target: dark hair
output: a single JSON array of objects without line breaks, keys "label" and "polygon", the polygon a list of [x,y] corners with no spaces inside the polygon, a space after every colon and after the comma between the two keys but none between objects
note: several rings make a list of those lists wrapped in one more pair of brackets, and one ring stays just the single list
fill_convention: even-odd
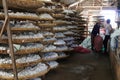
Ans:
[{"label": "dark hair", "polygon": [[108,20],[105,22],[110,23],[110,19],[106,19]]}]

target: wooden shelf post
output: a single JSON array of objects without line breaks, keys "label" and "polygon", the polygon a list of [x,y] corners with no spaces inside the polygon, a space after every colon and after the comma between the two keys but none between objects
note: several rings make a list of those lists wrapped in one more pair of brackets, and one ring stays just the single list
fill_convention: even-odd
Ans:
[{"label": "wooden shelf post", "polygon": [[[11,58],[12,60],[13,68],[14,76],[14,80],[18,80],[17,70],[16,65],[15,57],[14,54],[14,50],[13,46],[12,39],[11,29],[9,25],[9,17],[8,13],[7,0],[2,0],[4,10],[5,16],[5,23],[4,24],[6,25],[3,26],[3,30],[6,26],[7,30],[7,33],[9,45]],[[1,35],[2,35],[2,34],[1,33]]]}]

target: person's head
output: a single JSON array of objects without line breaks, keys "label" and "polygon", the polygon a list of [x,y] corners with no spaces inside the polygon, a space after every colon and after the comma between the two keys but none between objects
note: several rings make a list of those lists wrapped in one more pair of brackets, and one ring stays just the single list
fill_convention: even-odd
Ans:
[{"label": "person's head", "polygon": [[109,24],[110,23],[110,19],[107,19],[106,22],[107,23]]}]

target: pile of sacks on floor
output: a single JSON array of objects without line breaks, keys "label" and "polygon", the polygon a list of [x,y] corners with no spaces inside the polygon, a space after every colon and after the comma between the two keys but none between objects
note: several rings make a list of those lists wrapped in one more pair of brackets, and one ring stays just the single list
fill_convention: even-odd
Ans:
[{"label": "pile of sacks on floor", "polygon": [[75,53],[76,52],[85,53],[90,53],[91,52],[90,48],[91,50],[91,37],[89,36],[85,39],[84,40],[79,46],[74,48]]},{"label": "pile of sacks on floor", "polygon": [[[74,51],[84,53],[90,53],[91,51],[91,37],[89,36],[85,39],[84,40],[79,46],[74,48]],[[114,51],[118,46],[118,42],[117,37],[120,36],[120,29],[116,29],[111,35],[110,44],[111,51],[112,49]],[[104,41],[104,36],[102,35],[100,35],[103,39]]]},{"label": "pile of sacks on floor", "polygon": [[88,37],[84,39],[84,41],[78,46],[81,46],[88,49],[91,49],[91,37],[89,35]]},{"label": "pile of sacks on floor", "polygon": [[[75,50],[76,52],[89,53],[91,52],[91,37],[89,36],[85,39],[84,40],[78,47],[75,48]],[[101,33],[100,35],[97,35],[94,40],[94,51],[98,52],[101,51],[101,50],[103,46],[103,41],[104,37]]]}]

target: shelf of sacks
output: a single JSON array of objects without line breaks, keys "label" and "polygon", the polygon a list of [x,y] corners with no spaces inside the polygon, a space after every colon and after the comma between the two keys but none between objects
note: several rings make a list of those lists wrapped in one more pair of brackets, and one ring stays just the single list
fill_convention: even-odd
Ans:
[{"label": "shelf of sacks", "polygon": [[56,40],[58,41],[54,42],[55,47],[56,45],[56,50],[54,51],[59,52],[64,52],[69,50],[68,46],[67,46],[65,41],[60,39],[61,40]]},{"label": "shelf of sacks", "polygon": [[[16,65],[18,69],[18,70],[22,71],[21,70],[27,67],[33,66],[41,62],[43,62],[47,64],[45,65],[49,65],[49,69],[52,69],[57,67],[58,66],[58,62],[52,60],[56,60],[58,58],[63,57],[65,57],[65,55],[60,55],[62,56],[58,57],[57,53],[55,54],[56,53],[54,53],[50,52],[52,53],[48,53],[44,54],[41,58],[40,55],[36,54],[38,53],[34,54],[31,54],[23,56],[18,55],[20,56],[15,56],[17,57],[16,61]],[[9,70],[12,69],[12,62],[9,56],[10,55],[2,55],[0,58],[0,67],[1,69],[5,69]],[[57,57],[56,59],[56,55],[57,55]]]},{"label": "shelf of sacks", "polygon": [[51,70],[52,69],[53,69],[58,67],[59,65],[60,64],[56,61],[54,60],[56,60],[68,57],[70,55],[68,55],[63,52],[54,52],[50,51],[52,52],[45,52],[41,54],[40,52],[40,54],[42,58],[42,61],[49,65]]},{"label": "shelf of sacks", "polygon": [[[18,72],[18,76],[19,80],[23,80],[31,78],[33,78],[44,75],[50,70],[50,67],[44,63],[40,63],[42,62],[42,58],[37,54],[39,53],[29,54],[31,53],[22,55],[21,54],[17,55],[17,54],[15,55],[16,59],[16,64]],[[7,54],[0,54],[0,70],[1,68],[0,73],[0,79],[10,80],[14,80],[13,73],[11,69],[12,69],[12,61],[10,57],[10,54],[9,53]],[[2,47],[2,46],[1,44],[0,49],[4,50],[6,49]],[[17,44],[17,48],[19,47]],[[9,51],[9,50],[7,51],[8,53]]]},{"label": "shelf of sacks", "polygon": [[76,16],[77,17],[72,17],[71,20],[74,21],[80,21],[80,19]]},{"label": "shelf of sacks", "polygon": [[63,20],[58,20],[60,19],[54,21],[54,23],[58,26],[65,26],[69,24],[69,25],[73,23]]},{"label": "shelf of sacks", "polygon": [[[18,71],[18,79],[20,80],[24,80],[28,79],[37,78],[37,77],[45,75],[47,72],[48,74],[49,69],[50,71],[50,67],[48,67],[45,63],[39,63],[37,64],[32,66],[26,67],[23,69],[17,69]],[[7,80],[14,80],[14,75],[12,71],[13,70],[8,69],[10,70],[6,69],[1,70],[3,69],[0,70],[0,76],[1,74],[0,79]]]},{"label": "shelf of sacks", "polygon": [[44,45],[51,44],[55,42],[56,40],[55,36],[54,38],[54,33],[52,32],[53,30],[53,28],[50,28],[48,31],[44,29],[44,31],[42,31],[44,37],[45,37],[42,42]]},{"label": "shelf of sacks", "polygon": [[56,40],[56,38],[52,37],[46,37],[43,41],[42,43],[45,45],[54,43]]},{"label": "shelf of sacks", "polygon": [[53,7],[54,12],[56,13],[60,13],[64,10],[63,7],[61,3],[55,3],[55,5]]},{"label": "shelf of sacks", "polygon": [[53,21],[55,19],[48,13],[40,13],[39,16],[41,21]]},{"label": "shelf of sacks", "polygon": [[53,13],[52,16],[56,19],[61,19],[65,18],[65,15],[61,13]]},{"label": "shelf of sacks", "polygon": [[60,64],[56,61],[48,61],[45,63],[49,65],[51,70],[54,69],[56,69],[59,65]]},{"label": "shelf of sacks", "polygon": [[46,2],[45,1],[45,5],[37,9],[36,10],[37,13],[50,13],[48,14],[54,13],[53,7],[54,8],[55,7],[55,3],[50,0],[51,1],[47,1],[51,3],[50,4]]},{"label": "shelf of sacks", "polygon": [[[66,36],[55,36],[59,34],[56,34],[51,31],[51,29],[58,24],[53,23],[54,19],[49,13],[50,13],[54,12],[52,10],[42,9],[41,10],[43,10],[43,13],[42,11],[40,12],[40,9],[40,8],[35,11],[40,14],[39,15],[39,16],[33,13],[30,13],[30,17],[28,13],[21,13],[15,14],[17,13],[13,13],[13,15],[10,14],[10,20],[14,21],[21,21],[16,23],[12,26],[11,25],[13,43],[15,54],[16,60],[16,64],[18,71],[18,76],[19,80],[22,80],[36,78],[36,77],[45,75],[50,69],[53,69],[57,67],[58,66],[58,62],[54,61],[55,60],[68,57],[69,56],[61,52],[64,51],[68,50],[68,48],[65,43],[65,41],[59,40],[56,39],[59,38],[63,38]],[[8,45],[6,44],[7,42],[7,38],[6,34],[2,36],[3,39],[3,43],[1,40],[0,52],[1,60],[0,58],[1,64],[0,63],[1,72],[0,70],[1,75],[0,79],[13,80],[14,75],[12,71],[11,72],[12,66],[12,61],[11,61],[9,52],[10,52]],[[39,19],[39,21],[36,26],[34,23],[34,22],[38,21]],[[41,56],[37,53],[42,53],[40,52],[45,53]],[[1,19],[4,19],[4,15],[3,16],[2,14]],[[20,17],[16,17],[18,14],[20,14]],[[9,55],[5,57],[1,57],[4,55]],[[33,21],[29,23],[28,21]],[[49,29],[45,30],[43,30],[47,28]],[[9,77],[4,77],[7,75]],[[64,31],[60,30],[58,31],[62,31],[62,32]],[[45,3],[48,4],[50,3]],[[66,35],[68,34],[67,32]],[[44,8],[43,6],[42,8]],[[22,18],[21,16],[22,14]],[[50,26],[50,30],[49,28]],[[26,16],[23,16],[24,15]],[[22,65],[24,66],[21,66]],[[2,74],[3,73],[5,74]]]},{"label": "shelf of sacks", "polygon": [[[80,45],[79,45],[82,42],[83,39],[82,38],[83,38],[83,36],[87,36],[88,35],[87,33],[88,33],[88,31],[87,32],[85,28],[86,28],[87,23],[82,23],[82,24],[79,24],[79,22],[82,20],[82,17],[80,18],[77,17],[77,15],[76,16],[74,16],[74,19],[76,17],[76,24],[73,24],[73,27],[69,27],[69,30],[71,30],[75,34],[73,36],[75,38],[74,44],[75,44],[75,47]],[[78,18],[78,19],[77,18]],[[72,22],[73,22],[73,21]]]},{"label": "shelf of sacks", "polygon": [[[11,19],[9,20],[12,20],[10,24],[10,25],[12,32],[12,38],[14,50],[15,55],[16,59],[16,65],[18,72],[18,78],[19,80],[23,80],[30,79],[45,75],[50,69],[55,67],[58,65],[52,65],[53,63],[51,62],[49,66],[48,63],[43,63],[42,57],[40,57],[39,52],[40,52],[45,48],[43,43],[42,45],[42,43],[45,39],[46,36],[52,36],[55,34],[48,34],[51,32],[42,31],[42,28],[33,24],[33,23],[37,21],[52,22],[54,20],[51,16],[49,19],[49,14],[46,13],[38,15],[34,13],[23,12],[25,13],[19,12],[21,13],[17,12],[15,13],[11,12],[13,13],[9,13]],[[12,62],[10,56],[11,56],[9,52],[11,52],[10,51],[7,40],[8,39],[6,34],[3,34],[2,37],[2,41],[0,41],[0,60],[0,79],[10,80],[14,80],[14,75],[12,70]],[[1,19],[4,19],[4,16],[2,12],[1,13]],[[3,21],[1,21],[1,25],[3,25]],[[41,26],[45,26],[47,25],[43,25]],[[56,63],[58,64],[57,61]],[[51,68],[50,66],[51,65]],[[8,77],[5,77],[6,76]]]},{"label": "shelf of sacks", "polygon": [[41,55],[43,62],[53,61],[58,59],[59,56],[58,55],[56,52],[51,52],[53,51],[49,52],[45,52],[42,54]]},{"label": "shelf of sacks", "polygon": [[[45,46],[46,50],[45,48],[42,52],[45,52],[56,51],[54,52],[58,51],[63,51],[62,47],[61,50],[58,48],[58,50],[54,49],[54,48],[57,46],[49,43],[53,43],[57,41],[57,38],[64,38],[65,37],[62,33],[62,36],[60,32],[60,36],[58,32],[58,34],[55,32],[59,31],[63,32],[61,31],[66,31],[68,29],[64,29],[63,27],[63,29],[59,27],[57,27],[57,24],[55,23],[56,25],[53,27],[52,28],[51,34],[55,34],[48,37],[47,35],[47,38],[43,40],[45,42],[42,42],[46,44],[46,48]],[[53,47],[53,49],[49,50],[49,49],[50,45],[52,49]],[[52,8],[56,8],[56,6],[52,6]],[[49,26],[52,27],[50,25],[47,25],[48,28]],[[54,23],[56,21],[52,22]],[[47,44],[48,42],[48,46]],[[40,23],[40,25],[41,25],[41,24]],[[44,27],[44,26],[43,25],[43,27]],[[45,28],[46,30],[46,27]],[[57,29],[56,30],[56,28],[57,28]],[[59,30],[59,28],[60,28],[60,29]],[[50,34],[49,33],[49,35],[50,35]],[[52,36],[52,37],[51,38],[51,36]],[[51,40],[50,41],[50,39],[51,39]],[[64,47],[65,49],[65,46]],[[47,48],[48,48],[48,49],[47,50]]]},{"label": "shelf of sacks", "polygon": [[[53,18],[51,14],[54,12],[51,6],[54,6],[52,5],[47,5],[43,7],[47,9],[45,10],[46,9],[42,10],[44,9],[39,9],[41,12],[38,14],[42,15],[40,14],[45,14],[47,16],[45,17],[44,15],[41,17],[49,18],[54,20],[52,21],[46,21],[48,20],[44,21],[40,21],[36,23],[35,24],[41,28],[42,28],[42,32],[44,37],[45,37],[42,42],[43,45],[44,43],[45,48],[41,50],[43,51],[40,52],[41,58],[42,56],[42,61],[48,63],[49,61],[49,66],[51,63],[51,67],[50,68],[52,69],[57,67],[58,65],[57,61],[56,63],[54,62],[50,62],[58,59],[56,58],[58,57],[56,53],[54,52],[55,50],[55,46],[53,44],[56,40],[55,36],[54,38],[53,28],[57,25],[53,22],[55,19],[54,18]],[[49,9],[48,11],[46,10]]]},{"label": "shelf of sacks", "polygon": [[[69,49],[69,48],[66,42],[67,42],[67,40],[66,41],[64,40],[65,38],[69,37],[68,38],[71,37],[74,33],[71,32],[71,31],[69,31],[69,29],[67,27],[68,25],[73,24],[71,22],[66,21],[64,19],[66,15],[62,13],[64,10],[62,12],[55,12],[55,14],[59,14],[55,16],[58,16],[61,15],[61,14],[65,16],[61,17],[58,18],[58,17],[54,17],[56,20],[54,21],[57,24],[57,26],[53,28],[53,30],[55,34],[55,36],[54,36],[57,40],[56,42],[54,42],[54,44],[57,47],[56,52],[65,52],[65,51],[70,51],[71,50],[71,48]],[[62,6],[61,6],[61,9],[62,9]],[[68,36],[70,36],[68,37]]]},{"label": "shelf of sacks", "polygon": [[[44,3],[42,1],[34,0],[35,1],[31,0],[26,1],[28,0],[16,0],[13,2],[12,0],[8,0],[10,1],[7,1],[8,7],[11,8],[22,9],[26,8],[27,9],[35,9],[40,7],[44,5]],[[2,5],[2,1],[0,1],[0,4]],[[2,7],[2,6],[1,6],[1,7]]]},{"label": "shelf of sacks", "polygon": [[[42,62],[42,58],[38,55],[40,54],[35,53],[33,54],[19,55],[15,55],[16,59],[16,65],[18,69],[24,69],[26,67],[32,66],[37,64],[41,62]],[[9,54],[3,54],[5,55],[1,54],[0,57],[0,69],[12,69],[12,61]],[[21,67],[21,65],[22,65],[22,66]]]},{"label": "shelf of sacks", "polygon": [[84,24],[80,25],[79,24],[77,29],[79,30],[83,30],[84,31],[86,27],[86,25]]},{"label": "shelf of sacks", "polygon": [[79,21],[78,23],[81,25],[82,24],[87,24],[87,21]]},{"label": "shelf of sacks", "polygon": [[[43,40],[43,43],[45,47],[40,53],[39,53],[42,58],[42,61],[46,63],[50,66],[50,69],[53,69],[58,67],[59,65],[59,63],[54,60],[57,60],[59,56],[58,55],[55,51],[56,50],[56,46],[55,46],[52,44],[56,41],[56,37],[55,39],[52,34],[54,33],[49,34],[51,35],[46,34],[45,36],[47,37]],[[48,33],[50,33],[49,31]]]},{"label": "shelf of sacks", "polygon": [[76,14],[76,12],[77,11],[73,10],[66,9],[61,13],[63,13],[71,17],[77,16],[72,14]]},{"label": "shelf of sacks", "polygon": [[[44,47],[41,43],[30,43],[26,44],[13,44],[14,48],[14,53],[17,54],[21,54],[19,55],[25,54],[29,54],[41,51]],[[1,43],[0,50],[0,54],[9,54],[9,50],[10,52],[9,47],[9,46],[5,44]]]},{"label": "shelf of sacks", "polygon": [[[46,54],[42,55],[43,59],[44,62],[50,66],[50,69],[54,69],[58,67],[59,65],[60,64],[56,61],[55,60],[67,58],[69,55],[63,52],[50,52],[48,53],[44,53]],[[50,53],[50,54],[49,55],[49,53]]]},{"label": "shelf of sacks", "polygon": [[[48,21],[47,22],[40,22],[38,23],[39,24],[39,27],[42,27],[42,29],[43,31],[42,31],[45,38],[44,39],[42,43],[44,44],[45,48],[41,52],[40,54],[41,54],[42,57],[42,59],[44,62],[51,63],[51,61],[57,60],[57,59],[65,58],[69,56],[65,54],[63,55],[62,52],[64,52],[64,51],[68,51],[68,47],[66,46],[66,44],[64,40],[62,40],[63,38],[65,38],[65,35],[62,33],[68,30],[63,26],[62,28],[61,26],[58,26],[60,24],[60,25],[65,25],[65,23],[68,24],[68,22],[67,21],[64,21],[62,20],[57,22],[58,16],[59,16],[60,19],[63,16],[64,17],[64,15],[60,16],[59,15],[56,15],[57,16],[57,19],[56,19],[56,17],[53,16],[53,15],[50,14],[54,14],[54,13],[49,13],[50,15],[55,19],[53,22],[51,22],[52,24],[49,23]],[[52,6],[52,9],[55,10],[55,9],[53,9],[53,8],[56,8],[56,6]],[[44,29],[48,29],[48,31]],[[56,11],[54,11],[55,13],[56,14]],[[60,41],[59,39],[61,39]],[[61,15],[61,14],[60,14]],[[60,53],[61,53],[61,54]],[[54,64],[55,64],[55,63]],[[52,69],[53,69],[53,68]]]},{"label": "shelf of sacks", "polygon": [[[50,15],[46,13],[38,15],[34,13],[24,12],[13,12],[11,11],[7,14],[9,14],[10,20],[25,20],[38,21],[53,21],[54,19],[53,18],[49,16]],[[4,13],[2,12],[0,12],[0,19],[3,20],[5,19]]]},{"label": "shelf of sacks", "polygon": [[44,47],[39,53],[42,58],[42,61],[49,65],[50,67],[50,69],[54,69],[54,68],[58,67],[58,65],[59,63],[54,60],[57,60],[59,58],[58,54],[56,52],[56,45],[55,47],[54,42],[58,41],[57,40],[55,36],[54,38],[55,32],[54,34],[53,28],[56,27],[56,23],[54,23],[55,19],[53,17],[51,14],[53,14],[54,10],[52,9],[56,6],[52,5],[48,4],[50,5],[46,5],[43,7],[41,8],[43,9],[39,8],[40,11],[42,11],[37,14],[42,15],[41,17],[42,17],[50,19],[54,19],[53,21],[44,20],[42,21],[43,20],[36,22],[38,23],[34,23],[35,25],[40,27],[42,30],[43,31],[41,31],[44,37],[43,41],[42,39],[42,45],[43,43]]},{"label": "shelf of sacks", "polygon": [[[54,12],[52,5],[53,7],[54,5],[55,4],[47,5],[48,3],[46,5],[41,8],[38,9],[39,13],[38,13],[40,17],[44,19],[44,20],[39,21],[35,23],[34,24],[40,27],[42,30],[43,35],[47,38],[43,40],[43,43],[47,43],[48,40],[48,43],[51,43],[55,41],[56,40],[53,40],[52,36],[55,35],[51,32],[53,31],[53,27],[57,26],[56,25],[56,23],[54,23],[55,19],[53,18],[51,14]],[[52,38],[51,40],[49,39]]]},{"label": "shelf of sacks", "polygon": [[[41,34],[37,33],[39,34],[28,35],[30,34],[24,35],[22,34],[18,35],[14,35],[12,36],[13,40],[12,40],[14,44],[20,44],[32,42],[34,43],[35,42],[39,42],[43,40],[43,37],[41,37]],[[8,38],[9,37],[5,36],[3,37],[2,38],[2,39],[0,43],[8,43]]]},{"label": "shelf of sacks", "polygon": [[55,31],[55,36],[53,36],[57,39],[54,43],[54,46],[56,46],[56,50],[54,51],[58,52],[67,51],[68,49],[68,48],[65,41],[62,39],[66,37],[63,33],[64,32],[58,32],[60,31],[56,32]]},{"label": "shelf of sacks", "polygon": [[[65,14],[61,12],[65,11],[64,10],[63,7],[61,3],[56,3],[56,4],[53,10],[54,10],[54,13],[52,15],[56,20],[53,22],[57,24],[57,26],[61,26],[60,25],[62,26],[64,25],[71,24],[67,21],[63,20],[65,18]],[[57,10],[57,11],[56,12],[56,10]],[[60,11],[59,12],[59,10],[60,10]]]},{"label": "shelf of sacks", "polygon": [[68,57],[69,55],[63,52],[47,52],[49,53],[44,53],[46,54],[42,55],[43,59],[43,61],[52,61],[64,58]]},{"label": "shelf of sacks", "polygon": [[[67,46],[65,46],[65,42],[62,40],[58,40],[58,38],[61,38],[66,37],[61,33],[57,33],[59,34],[55,33],[54,29],[58,26],[54,26],[53,29],[53,31],[49,32],[44,32],[44,36],[47,37],[43,40],[43,44],[45,44],[45,48],[40,52],[44,53],[40,56],[42,56],[42,60],[45,62],[49,63],[51,66],[51,69],[56,68],[58,65],[58,63],[53,60],[58,60],[58,59],[67,57],[69,55],[58,55],[58,53],[62,52],[67,50]],[[53,67],[51,64],[54,64]]]},{"label": "shelf of sacks", "polygon": [[[42,58],[42,61],[46,63],[50,66],[50,69],[53,69],[58,67],[59,63],[54,60],[57,60],[59,58],[58,54],[55,52],[56,48],[57,47],[52,44],[56,41],[56,37],[55,39],[52,34],[52,38],[50,34],[50,36],[48,35],[47,34],[46,39],[42,40],[45,41],[43,43],[45,47],[40,53],[39,53]],[[49,37],[48,38],[48,36],[49,36]]]},{"label": "shelf of sacks", "polygon": [[[38,21],[39,19],[38,15],[34,14],[35,13],[30,13],[18,12],[14,13],[16,12],[9,12],[10,21],[11,20],[29,20]],[[5,17],[3,12],[0,12],[0,19],[3,20],[4,20]]]},{"label": "shelf of sacks", "polygon": [[[12,23],[12,25],[10,22],[10,25],[12,33],[16,33],[25,32],[37,32],[41,30],[38,26],[36,26],[29,22],[26,21],[21,23],[19,22],[16,24]],[[0,22],[0,30],[1,30],[3,23],[2,19]]]},{"label": "shelf of sacks", "polygon": [[[57,67],[58,66],[58,62],[54,61],[56,60],[68,57],[70,55],[65,53],[67,51],[73,50],[69,47],[74,46],[73,44],[75,39],[73,35],[74,35],[74,32],[70,30],[75,29],[77,29],[77,27],[73,27],[76,25],[72,25],[72,22],[63,20],[63,18],[67,15],[63,13],[62,14],[63,8],[59,4],[49,3],[45,2],[43,6],[35,8],[33,13],[24,12],[18,12],[14,13],[10,11],[10,13],[9,14],[12,21],[20,21],[16,23],[11,27],[12,33],[13,43],[16,60],[16,65],[18,69],[18,76],[19,80],[22,80],[35,78],[39,76],[45,75],[50,69],[53,69]],[[1,41],[0,51],[1,59],[0,69],[1,67],[1,77],[0,78],[13,80],[13,75],[11,72],[13,71],[9,70],[12,68],[12,62],[10,59],[9,48],[7,44],[7,37],[8,36],[4,35],[1,37],[3,38],[3,42]],[[2,12],[0,14],[0,18],[4,20],[4,16]],[[5,57],[1,57],[4,55],[9,55]],[[7,75],[9,76],[7,77],[4,76]],[[3,73],[5,73],[5,75],[4,74],[2,74]],[[78,19],[73,19],[76,20]],[[30,21],[32,22],[27,22]],[[22,65],[24,66],[19,66]]]},{"label": "shelf of sacks", "polygon": [[[43,35],[38,31],[37,33],[27,31],[26,33],[26,31],[22,32],[24,31],[17,33],[12,33],[14,51],[16,59],[16,63],[18,74],[18,78],[19,80],[23,80],[32,78],[36,78],[36,77],[45,75],[50,69],[50,65],[49,67],[46,63],[42,63],[42,59],[38,54],[37,52],[41,51],[44,47],[43,43],[42,45],[41,43],[41,39],[44,39]],[[5,43],[2,43],[1,41],[0,50],[0,70],[1,68],[0,73],[0,79],[10,80],[14,80],[14,75],[12,69],[12,61],[10,57],[11,56],[9,52],[10,52],[9,47],[7,43],[7,38],[6,34],[3,34],[2,37],[4,41],[5,39]],[[19,26],[27,28],[24,26],[26,26],[25,22],[20,22],[20,24],[18,23],[15,24],[15,28],[18,25]],[[41,38],[39,39],[37,41],[37,38]],[[34,27],[32,24],[32,28]],[[29,24],[28,21],[27,24]]]},{"label": "shelf of sacks", "polygon": [[[29,31],[29,28],[36,28],[40,29],[38,27],[29,22],[22,21],[24,22],[20,21],[22,22],[18,22],[14,24],[13,25],[11,21],[11,25],[14,26],[14,28],[18,28],[16,27],[22,28],[26,28],[26,31],[22,31],[20,32],[19,30],[19,33],[14,33],[14,31],[12,31],[12,40],[15,50],[15,54],[28,54],[37,52],[41,51],[44,47],[43,44],[40,43],[44,38],[43,34],[38,31],[35,32],[27,31],[27,28]],[[0,47],[5,47],[4,48],[4,51],[3,48],[1,48],[1,54],[8,54],[9,52],[9,50],[8,45],[6,45],[8,42],[8,38],[6,34],[3,34],[2,37],[2,41],[1,39],[0,43],[4,45]]]},{"label": "shelf of sacks", "polygon": [[67,45],[66,47],[66,42],[63,40],[56,40],[54,43],[50,44],[43,45],[46,47],[40,52],[45,52],[43,53],[50,52],[61,52],[69,50],[68,49]]},{"label": "shelf of sacks", "polygon": [[[43,43],[45,47],[41,52],[44,53],[40,56],[42,56],[42,60],[45,62],[50,64],[51,68],[52,69],[56,68],[58,65],[58,63],[53,60],[61,59],[59,58],[62,57],[58,55],[58,52],[62,52],[62,51],[66,50],[64,46],[64,49],[62,48],[63,46],[61,48],[56,46],[60,45],[66,44],[62,42],[62,44],[61,44],[59,40],[59,43],[57,39],[58,39],[58,36],[59,38],[64,37],[66,36],[60,36],[62,35],[59,36],[59,34],[57,35],[54,30],[57,26],[58,25],[52,25],[54,26],[49,25],[49,23],[47,26],[43,26],[44,28],[43,34],[45,38],[43,41]],[[50,30],[48,31],[44,30],[49,27],[50,26]]]},{"label": "shelf of sacks", "polygon": [[[9,8],[15,10],[20,10],[18,9],[27,11],[30,10],[35,10],[42,7],[46,5],[51,5],[56,4],[50,0],[16,0],[13,2],[12,0],[8,0],[10,1],[7,1],[7,4]],[[1,5],[2,5],[2,1],[0,1],[0,5]],[[2,6],[0,6],[1,8]]]},{"label": "shelf of sacks", "polygon": [[69,30],[65,27],[67,26],[57,26],[53,28],[53,31],[56,32],[65,32]]},{"label": "shelf of sacks", "polygon": [[[64,42],[65,41],[67,48],[68,46],[68,51],[70,51],[74,48],[70,47],[75,43],[73,43],[75,39],[74,38],[74,34],[75,34],[72,30],[78,29],[77,28],[77,26],[72,24],[74,22],[76,22],[71,20],[72,18],[72,17],[68,15],[72,14],[72,15],[75,13],[70,10],[65,10],[62,12],[61,13],[65,15],[64,19],[61,19],[65,22],[70,22],[68,23],[64,25],[64,24],[59,26],[62,27],[59,29],[59,27],[58,28],[58,32],[64,33],[62,34],[66,37],[63,37]],[[61,29],[61,30],[65,30],[64,31],[60,31],[60,30]],[[57,30],[56,31],[57,33]]]},{"label": "shelf of sacks", "polygon": [[40,8],[36,9],[36,12],[39,13],[53,13],[54,11],[54,10],[48,7],[43,6]]}]

